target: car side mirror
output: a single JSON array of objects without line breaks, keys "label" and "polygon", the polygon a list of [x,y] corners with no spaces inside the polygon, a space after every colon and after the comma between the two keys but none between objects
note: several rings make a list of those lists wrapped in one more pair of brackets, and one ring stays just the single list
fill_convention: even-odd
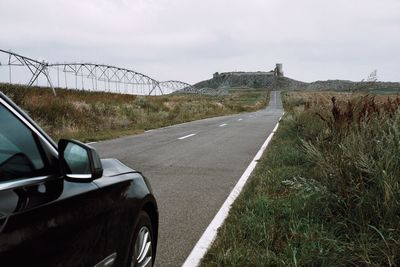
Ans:
[{"label": "car side mirror", "polygon": [[60,165],[61,173],[65,178],[66,180],[74,182],[90,182],[103,176],[103,170],[101,162],[97,152],[94,148],[87,145],[78,141],[74,140],[61,139],[58,144],[59,159]]}]

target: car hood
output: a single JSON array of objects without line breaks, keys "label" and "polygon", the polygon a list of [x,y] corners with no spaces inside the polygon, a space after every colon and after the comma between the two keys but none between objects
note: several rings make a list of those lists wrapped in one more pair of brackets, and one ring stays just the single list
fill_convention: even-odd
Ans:
[{"label": "car hood", "polygon": [[130,173],[136,173],[137,171],[130,168],[119,161],[120,160],[114,159],[101,159],[101,161],[103,168],[103,176],[111,177],[123,174]]}]

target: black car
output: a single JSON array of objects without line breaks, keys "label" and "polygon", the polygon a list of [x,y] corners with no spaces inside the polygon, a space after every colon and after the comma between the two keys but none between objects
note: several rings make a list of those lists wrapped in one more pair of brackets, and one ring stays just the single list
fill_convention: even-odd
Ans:
[{"label": "black car", "polygon": [[156,255],[158,228],[158,212],[157,205],[149,184],[142,174],[126,166],[116,159],[100,159],[94,148],[74,140],[60,140],[58,145],[19,108],[0,91],[0,266],[130,266],[152,266]]}]

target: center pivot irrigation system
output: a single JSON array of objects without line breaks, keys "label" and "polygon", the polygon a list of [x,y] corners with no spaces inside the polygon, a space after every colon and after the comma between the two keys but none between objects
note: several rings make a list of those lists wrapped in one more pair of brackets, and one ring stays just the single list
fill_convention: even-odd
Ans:
[{"label": "center pivot irrigation system", "polygon": [[132,70],[108,65],[89,63],[57,63],[51,64],[44,61],[35,60],[12,52],[0,49],[0,82],[8,82],[11,84],[25,84],[29,86],[49,86],[56,95],[55,87],[69,89],[123,93],[137,95],[158,95],[169,94],[178,91],[185,93],[197,93],[194,87],[187,83],[173,80],[167,81],[158,81],[146,75]]}]

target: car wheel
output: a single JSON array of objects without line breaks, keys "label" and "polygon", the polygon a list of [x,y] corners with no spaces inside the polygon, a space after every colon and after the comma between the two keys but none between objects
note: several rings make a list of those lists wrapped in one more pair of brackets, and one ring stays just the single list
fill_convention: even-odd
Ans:
[{"label": "car wheel", "polygon": [[139,215],[138,221],[135,228],[130,250],[130,267],[149,267],[153,266],[153,234],[152,230],[151,221],[149,217],[146,213],[142,211]]}]

